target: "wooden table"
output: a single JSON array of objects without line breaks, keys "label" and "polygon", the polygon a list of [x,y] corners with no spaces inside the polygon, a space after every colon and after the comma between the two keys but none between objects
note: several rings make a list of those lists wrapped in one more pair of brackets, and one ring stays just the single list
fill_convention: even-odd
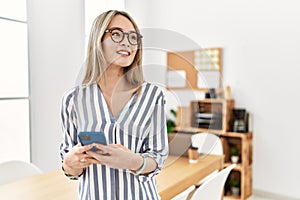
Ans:
[{"label": "wooden table", "polygon": [[[0,199],[19,200],[74,200],[78,199],[77,191],[78,189],[78,181],[70,181],[64,176],[61,170],[57,170],[45,173],[22,180],[11,183],[10,184],[0,185]],[[201,179],[216,169],[220,169],[223,165],[223,156],[211,156],[200,157],[197,164],[189,164],[187,157],[179,157],[169,156],[166,162],[165,166],[160,174],[156,176],[158,184],[158,191],[163,200],[168,199],[183,191],[191,185],[196,183]]]},{"label": "wooden table", "polygon": [[0,199],[15,200],[78,200],[78,194],[77,190],[78,185],[78,181],[72,181],[66,178],[61,170],[57,170],[45,173],[18,181],[4,185],[0,185]]},{"label": "wooden table", "polygon": [[179,157],[169,156],[161,173],[157,175],[158,189],[160,195],[163,200],[168,200],[182,192],[189,187],[197,183],[206,176],[212,172],[217,169],[222,169],[224,162],[224,156],[208,155],[204,155],[199,158],[197,163],[193,164],[190,164],[187,157]]}]

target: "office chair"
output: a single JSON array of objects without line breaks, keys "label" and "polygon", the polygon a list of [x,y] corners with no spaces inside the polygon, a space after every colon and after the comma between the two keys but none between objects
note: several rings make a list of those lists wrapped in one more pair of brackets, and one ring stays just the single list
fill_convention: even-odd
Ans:
[{"label": "office chair", "polygon": [[228,176],[231,171],[236,165],[237,164],[231,164],[231,165],[221,170],[217,173],[213,175],[208,179],[201,185],[196,189],[194,191],[191,196],[190,200],[221,200],[223,196],[223,191],[226,180]]},{"label": "office chair", "polygon": [[192,144],[194,147],[198,147],[198,152],[204,154],[223,155],[223,148],[222,143],[219,137],[214,134],[210,133],[199,133],[192,135],[191,141],[192,139]]},{"label": "office chair", "polygon": [[38,167],[31,163],[26,162],[19,160],[11,160],[13,161],[9,161],[1,163],[0,164],[0,185],[3,184],[9,183],[15,181],[28,177],[33,176],[39,174],[43,173],[42,172]]},{"label": "office chair", "polygon": [[171,199],[172,200],[186,200],[188,196],[190,193],[191,192],[195,189],[195,186],[193,185],[191,186],[184,191],[180,193]]},{"label": "office chair", "polygon": [[[198,150],[199,154],[208,154],[219,155],[223,155],[223,148],[222,143],[219,137],[214,134],[208,133],[198,133],[193,135],[192,134],[191,141],[192,139],[192,144],[194,147],[198,147]],[[218,172],[218,170],[214,170],[211,174],[208,175],[198,183],[196,185],[198,186],[202,184],[205,181]]]}]

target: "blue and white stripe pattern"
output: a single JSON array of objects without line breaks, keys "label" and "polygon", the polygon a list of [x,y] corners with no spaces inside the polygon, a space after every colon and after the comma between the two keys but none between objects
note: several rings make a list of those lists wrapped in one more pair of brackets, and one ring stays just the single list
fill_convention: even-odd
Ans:
[{"label": "blue and white stripe pattern", "polygon": [[97,84],[92,84],[84,86],[77,86],[66,93],[63,97],[61,115],[62,120],[63,138],[61,145],[61,155],[62,159],[71,148],[78,143],[77,133],[81,131],[103,131],[109,144],[121,144],[133,151],[154,158],[158,165],[155,171],[147,175],[134,175],[127,170],[110,168],[106,166],[94,164],[84,170],[84,174],[80,178],[79,195],[79,199],[88,200],[155,200],[160,198],[157,192],[157,184],[154,176],[159,173],[168,154],[168,144],[166,130],[165,107],[165,97],[163,91],[157,86],[145,82],[142,86],[140,94],[136,93],[116,116],[112,115]]}]

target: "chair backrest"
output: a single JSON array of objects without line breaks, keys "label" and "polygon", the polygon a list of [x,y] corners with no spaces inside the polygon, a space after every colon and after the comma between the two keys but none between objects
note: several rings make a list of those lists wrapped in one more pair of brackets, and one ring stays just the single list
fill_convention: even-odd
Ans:
[{"label": "chair backrest", "polygon": [[196,189],[192,196],[190,200],[221,200],[223,196],[223,191],[226,180],[230,172],[236,165],[237,164],[231,164],[231,165],[223,169],[217,173],[212,176]]},{"label": "chair backrest", "polygon": [[223,148],[222,143],[219,137],[214,134],[210,133],[198,133],[193,135],[192,136],[192,145],[199,148],[198,149],[199,153],[207,154],[222,155],[223,155]]},{"label": "chair backrest", "polygon": [[184,191],[172,198],[171,200],[186,200],[188,196],[190,193],[191,192],[195,189],[195,186],[193,185],[191,186]]},{"label": "chair backrest", "polygon": [[14,161],[9,161],[1,163],[0,164],[0,185],[3,184],[9,183],[15,181],[28,177],[33,176],[39,174],[43,173],[42,172],[39,168],[34,165],[34,164],[26,162],[19,160],[12,160]]}]

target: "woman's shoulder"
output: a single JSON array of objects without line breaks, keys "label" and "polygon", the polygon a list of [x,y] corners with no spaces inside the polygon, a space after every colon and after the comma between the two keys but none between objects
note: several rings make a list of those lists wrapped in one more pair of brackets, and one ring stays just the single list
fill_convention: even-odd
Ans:
[{"label": "woman's shoulder", "polygon": [[155,95],[156,93],[157,97],[161,97],[162,95],[164,97],[166,93],[166,88],[161,84],[154,83],[148,82],[144,82],[142,86],[142,90],[145,91],[155,92]]},{"label": "woman's shoulder", "polygon": [[94,87],[94,84],[86,84],[84,85],[79,85],[75,86],[72,88],[66,91],[63,95],[63,100],[65,100],[75,98],[77,97],[79,93],[87,89],[88,88]]},{"label": "woman's shoulder", "polygon": [[148,88],[152,90],[158,90],[160,92],[166,93],[165,92],[166,89],[162,84],[149,82],[144,82],[142,86],[144,88]]}]

